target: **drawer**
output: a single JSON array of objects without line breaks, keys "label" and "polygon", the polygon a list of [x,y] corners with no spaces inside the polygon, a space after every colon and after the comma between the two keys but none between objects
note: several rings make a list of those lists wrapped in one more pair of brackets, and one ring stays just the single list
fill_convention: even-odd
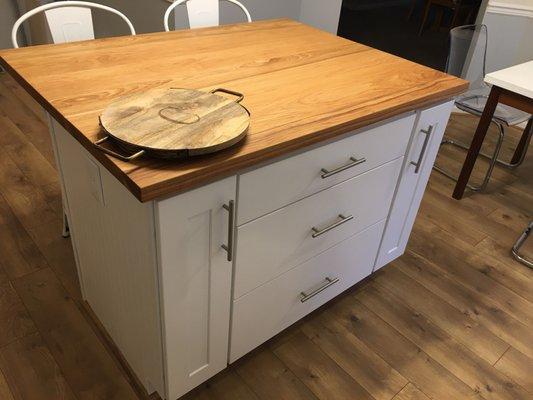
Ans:
[{"label": "drawer", "polygon": [[[262,217],[254,220],[237,228],[237,243],[234,279],[234,298],[236,299],[257,287],[356,233],[384,218],[388,215],[391,201],[402,164],[403,156],[388,163]],[[313,231],[314,227],[318,232]]]},{"label": "drawer", "polygon": [[[384,220],[351,237],[242,297],[234,301],[233,308],[230,353],[230,362],[234,361],[334,297],[367,276],[371,273],[384,227]],[[307,294],[308,300],[303,302],[303,293]]]},{"label": "drawer", "polygon": [[[415,114],[374,127],[329,144],[277,162],[240,175],[239,180],[239,207],[237,221],[239,225],[287,205],[404,155],[414,124]],[[364,158],[364,162],[354,162],[351,157],[360,161]],[[323,169],[332,172],[325,175]],[[342,167],[347,167],[341,171]]]}]

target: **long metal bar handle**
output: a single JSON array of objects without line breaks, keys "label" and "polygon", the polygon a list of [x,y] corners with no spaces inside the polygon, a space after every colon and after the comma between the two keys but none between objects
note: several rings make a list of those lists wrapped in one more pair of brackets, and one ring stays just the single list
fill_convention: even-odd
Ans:
[{"label": "long metal bar handle", "polygon": [[215,94],[213,93],[220,92],[232,95],[237,97],[239,98],[235,101],[238,103],[239,103],[244,99],[244,95],[241,93],[227,89],[223,88],[218,88],[211,90],[210,93]]},{"label": "long metal bar handle", "polygon": [[222,249],[224,249],[227,253],[227,261],[231,262],[233,260],[234,244],[234,231],[235,211],[235,207],[234,200],[230,200],[228,204],[223,204],[223,208],[228,211],[229,216],[228,217],[228,245],[221,245]]},{"label": "long metal bar handle", "polygon": [[325,228],[321,229],[314,227],[311,228],[313,232],[312,237],[314,238],[318,237],[327,232],[353,219],[353,215],[345,216],[341,214],[339,214],[339,216],[340,220],[332,224]]},{"label": "long metal bar handle", "polygon": [[418,174],[422,165],[422,163],[431,135],[433,131],[434,127],[433,125],[430,125],[427,130],[422,129],[421,132],[425,134],[426,134],[420,154],[417,162],[411,161],[411,164],[415,166],[415,174]]},{"label": "long metal bar handle", "polygon": [[317,295],[328,288],[329,287],[339,282],[339,277],[331,279],[333,278],[326,277],[324,285],[321,286],[310,293],[308,294],[305,292],[301,292],[300,295],[300,300],[303,304],[304,303]]},{"label": "long metal bar handle", "polygon": [[321,169],[322,175],[321,174],[322,179],[325,179],[339,173],[348,169],[356,166],[365,162],[366,162],[366,158],[362,157],[364,158],[357,159],[354,157],[350,157],[350,163],[346,164],[335,169],[330,171],[324,168]]},{"label": "long metal bar handle", "polygon": [[100,144],[108,140],[110,136],[106,136],[94,142],[95,147],[96,147],[103,152],[114,157],[119,159],[123,161],[131,161],[138,158],[144,154],[146,150],[141,150],[131,155],[127,156],[122,155],[113,151],[102,146],[100,146]]}]

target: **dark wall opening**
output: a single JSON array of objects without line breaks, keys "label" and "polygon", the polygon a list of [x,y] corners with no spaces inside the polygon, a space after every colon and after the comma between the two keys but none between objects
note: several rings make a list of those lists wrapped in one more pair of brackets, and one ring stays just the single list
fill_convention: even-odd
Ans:
[{"label": "dark wall opening", "polygon": [[482,0],[343,0],[338,35],[436,69],[444,70],[446,63],[448,48],[448,32],[454,26],[464,25],[475,22],[480,5]]}]

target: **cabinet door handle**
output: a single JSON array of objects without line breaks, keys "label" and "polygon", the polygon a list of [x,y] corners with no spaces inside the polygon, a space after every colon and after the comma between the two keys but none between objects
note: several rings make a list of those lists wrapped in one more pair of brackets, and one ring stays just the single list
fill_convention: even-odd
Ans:
[{"label": "cabinet door handle", "polygon": [[345,216],[341,214],[339,214],[339,216],[340,220],[326,227],[327,228],[319,229],[313,226],[311,229],[313,232],[312,237],[314,238],[318,237],[327,232],[353,219],[353,215]]},{"label": "cabinet door handle", "polygon": [[338,282],[339,282],[339,277],[331,279],[333,278],[326,277],[325,279],[325,283],[321,286],[310,293],[302,292],[300,294],[300,300],[303,304],[304,303],[317,295],[329,287],[333,285]]},{"label": "cabinet door handle", "polygon": [[417,162],[411,161],[411,164],[415,166],[415,174],[418,174],[420,170],[422,163],[431,135],[433,131],[434,127],[433,125],[430,125],[427,130],[422,129],[421,132],[425,134],[426,136],[424,140],[422,148]]},{"label": "cabinet door handle", "polygon": [[228,204],[223,204],[223,208],[228,211],[228,245],[221,245],[222,249],[224,249],[227,253],[227,261],[231,262],[233,260],[234,244],[234,229],[235,213],[235,209],[234,200],[230,200]]},{"label": "cabinet door handle", "polygon": [[357,159],[354,157],[350,157],[350,162],[349,163],[336,168],[336,169],[331,170],[331,171],[324,168],[321,169],[322,175],[321,174],[322,179],[325,179],[341,172],[358,165],[363,163],[366,162],[366,158]]}]

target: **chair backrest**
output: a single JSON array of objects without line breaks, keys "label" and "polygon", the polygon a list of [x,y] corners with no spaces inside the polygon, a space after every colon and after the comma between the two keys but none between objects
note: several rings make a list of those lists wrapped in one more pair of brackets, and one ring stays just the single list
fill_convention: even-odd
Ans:
[{"label": "chair backrest", "polygon": [[18,30],[24,21],[40,12],[44,12],[52,37],[53,43],[61,43],[94,39],[94,33],[92,20],[91,9],[101,9],[117,15],[127,24],[132,35],[135,35],[135,30],[130,20],[124,14],[113,8],[95,3],[80,1],[60,1],[43,5],[31,10],[20,17],[15,23],[12,29],[12,41],[13,47],[18,48],[17,35]]},{"label": "chair backrest", "polygon": [[[223,0],[175,0],[166,10],[164,17],[164,26],[166,31],[170,31],[169,24],[169,18],[172,11],[181,4],[186,3],[187,9],[190,28],[196,28],[214,26],[219,26],[219,2]],[[237,6],[242,10],[246,17],[248,22],[252,22],[251,16],[249,12],[243,4],[236,0],[224,0]]]},{"label": "chair backrest", "polygon": [[452,75],[460,77],[469,80],[471,89],[480,87],[484,85],[484,79],[486,71],[486,59],[488,39],[488,35],[487,26],[482,24],[476,25],[466,25],[457,27],[450,30],[450,47],[446,67],[446,72]]}]

